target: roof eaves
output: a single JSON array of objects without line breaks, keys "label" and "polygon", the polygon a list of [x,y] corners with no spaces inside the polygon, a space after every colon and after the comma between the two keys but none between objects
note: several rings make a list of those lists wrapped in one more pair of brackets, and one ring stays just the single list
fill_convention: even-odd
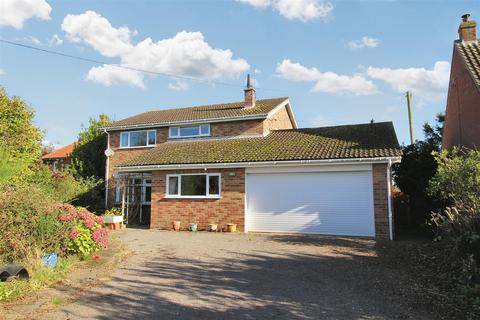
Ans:
[{"label": "roof eaves", "polygon": [[475,44],[480,47],[480,39],[475,39],[477,40],[466,41],[456,40],[454,41],[455,45],[455,49],[457,50],[460,55],[464,66],[467,70],[470,75],[475,86],[480,93],[480,83],[477,83],[474,76],[473,72],[468,64],[466,55],[464,53],[461,47],[462,46]]}]

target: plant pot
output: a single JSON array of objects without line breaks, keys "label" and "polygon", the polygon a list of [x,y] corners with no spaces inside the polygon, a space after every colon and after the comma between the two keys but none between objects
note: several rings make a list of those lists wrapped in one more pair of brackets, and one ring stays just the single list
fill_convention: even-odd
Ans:
[{"label": "plant pot", "polygon": [[233,223],[228,223],[227,226],[227,232],[236,232],[236,229],[237,225]]},{"label": "plant pot", "polygon": [[112,215],[110,216],[104,216],[104,223],[107,224],[112,224],[119,223],[123,222],[123,216],[119,215]]},{"label": "plant pot", "polygon": [[197,231],[197,224],[195,223],[191,223],[189,229],[190,231],[195,232]]},{"label": "plant pot", "polygon": [[52,254],[45,255],[41,257],[42,262],[44,266],[48,268],[52,268],[56,266],[57,264],[58,259],[58,255],[56,253],[52,253]]},{"label": "plant pot", "polygon": [[173,221],[173,227],[174,231],[180,231],[180,227],[181,223],[180,221]]},{"label": "plant pot", "polygon": [[216,232],[218,229],[218,225],[216,224],[209,224],[209,231],[212,232]]}]

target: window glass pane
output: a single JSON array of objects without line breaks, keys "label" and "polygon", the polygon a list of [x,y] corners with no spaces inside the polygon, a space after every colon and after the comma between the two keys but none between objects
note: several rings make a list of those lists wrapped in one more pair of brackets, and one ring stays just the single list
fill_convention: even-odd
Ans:
[{"label": "window glass pane", "polygon": [[149,145],[153,145],[156,144],[156,131],[148,131],[148,143]]},{"label": "window glass pane", "polygon": [[174,177],[169,177],[169,185],[168,194],[173,195],[177,195],[178,193],[178,177],[176,176],[172,176]]},{"label": "window glass pane", "polygon": [[212,195],[218,195],[220,194],[219,185],[219,176],[209,176],[209,194]]},{"label": "window glass pane", "polygon": [[209,125],[203,125],[201,126],[200,127],[200,133],[203,134],[208,135],[209,133]]},{"label": "window glass pane", "polygon": [[145,187],[145,202],[151,202],[151,188],[152,187],[149,186]]},{"label": "window glass pane", "polygon": [[193,175],[189,176],[187,175],[185,176],[181,176],[182,180],[181,187],[181,195],[184,196],[205,196],[206,194],[206,175]]},{"label": "window glass pane", "polygon": [[143,131],[139,132],[130,132],[130,147],[137,146],[146,146],[147,144],[147,133],[146,131]]},{"label": "window glass pane", "polygon": [[195,127],[181,127],[180,130],[180,136],[194,136],[199,135],[199,127],[197,126]]},{"label": "window glass pane", "polygon": [[128,147],[128,133],[121,133],[121,140],[120,138],[121,142],[121,147]]},{"label": "window glass pane", "polygon": [[177,137],[179,134],[179,128],[177,127],[171,127],[170,130],[170,136],[173,137]]}]

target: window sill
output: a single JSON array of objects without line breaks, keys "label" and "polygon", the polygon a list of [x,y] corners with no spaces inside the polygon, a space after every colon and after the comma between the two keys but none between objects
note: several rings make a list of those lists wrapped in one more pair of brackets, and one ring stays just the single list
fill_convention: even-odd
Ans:
[{"label": "window sill", "polygon": [[221,199],[221,196],[181,196],[171,195],[167,195],[163,198],[170,199]]},{"label": "window sill", "polygon": [[118,148],[119,150],[134,149],[148,148],[152,148],[158,146],[156,145],[149,145],[147,146],[142,146],[126,147],[120,147]]}]

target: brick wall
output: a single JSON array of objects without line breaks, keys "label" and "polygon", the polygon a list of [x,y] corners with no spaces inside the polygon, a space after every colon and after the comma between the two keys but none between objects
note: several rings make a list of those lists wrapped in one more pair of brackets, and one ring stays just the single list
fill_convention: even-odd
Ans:
[{"label": "brick wall", "polygon": [[375,236],[377,240],[389,240],[389,230],[388,207],[388,196],[387,173],[387,164],[372,164],[373,185],[374,207],[375,229]]},{"label": "brick wall", "polygon": [[215,137],[224,136],[236,136],[241,135],[262,134],[263,132],[262,120],[249,120],[245,121],[237,121],[218,123],[212,123],[210,126],[211,132],[211,136]]},{"label": "brick wall", "polygon": [[[190,223],[197,223],[199,230],[205,230],[211,222],[219,225],[219,228],[226,226],[227,223],[236,223],[237,227],[240,231],[244,231],[244,206],[245,172],[243,168],[236,169],[188,170],[154,171],[152,175],[151,225],[151,228],[172,229],[172,222],[176,220],[181,220],[181,229],[187,229]],[[171,199],[165,198],[166,184],[166,175],[180,173],[221,173],[221,199]]]},{"label": "brick wall", "polygon": [[288,113],[286,107],[283,107],[274,114],[271,118],[264,120],[263,125],[264,123],[264,132],[268,131],[282,129],[292,129],[293,125]]},{"label": "brick wall", "polygon": [[447,100],[446,117],[445,125],[442,144],[443,148],[450,149],[456,146],[463,146],[469,148],[480,147],[480,102],[480,91],[477,89],[469,72],[466,68],[465,64],[456,47],[454,47],[449,87]]}]

